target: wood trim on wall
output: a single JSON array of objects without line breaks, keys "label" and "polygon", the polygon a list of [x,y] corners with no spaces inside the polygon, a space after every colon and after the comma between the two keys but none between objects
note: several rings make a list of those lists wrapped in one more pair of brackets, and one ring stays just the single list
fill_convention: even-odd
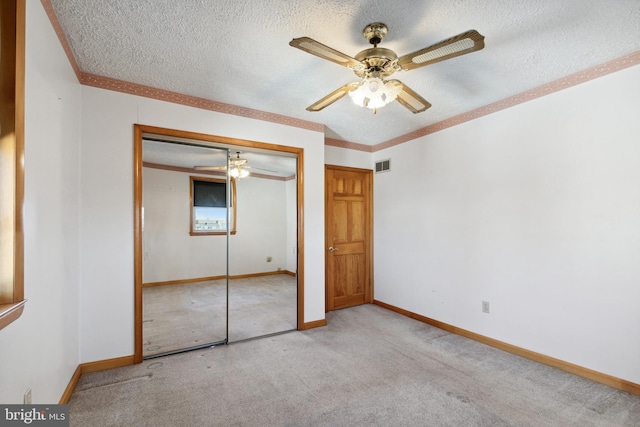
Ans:
[{"label": "wood trim on wall", "polygon": [[298,283],[297,302],[298,307],[297,314],[297,322],[298,330],[304,330],[304,281],[305,277],[304,268],[304,172],[304,150],[298,151],[297,170],[297,186],[296,190],[297,196],[297,240],[298,244],[297,249],[297,269],[296,274]]},{"label": "wood trim on wall", "polygon": [[97,361],[92,362],[84,363],[80,365],[82,374],[93,372],[106,370],[120,367],[129,366],[134,364],[134,356],[124,356],[121,357]]},{"label": "wood trim on wall", "polygon": [[161,286],[174,285],[178,285],[209,281],[225,279],[227,275],[220,275],[218,276],[211,276],[195,278],[185,279],[181,279],[165,281],[151,282],[143,283],[142,287],[147,288]]},{"label": "wood trim on wall", "polygon": [[23,219],[24,189],[24,116],[25,94],[25,52],[26,0],[3,0],[0,4],[0,27],[2,46],[0,53],[0,179],[2,197],[7,199],[0,201],[1,216],[12,223],[1,243],[0,263],[5,265],[5,274],[0,285],[0,330],[20,317],[24,309],[24,246]]},{"label": "wood trim on wall", "polygon": [[326,319],[322,319],[318,320],[305,323],[304,324],[302,328],[299,330],[307,330],[320,327],[323,327],[327,325],[327,323]]},{"label": "wood trim on wall", "polygon": [[134,124],[134,233],[134,363],[142,363],[143,359],[143,303],[142,299],[143,271],[142,258],[143,260],[142,245],[142,210],[143,206],[142,199],[143,192],[142,188],[143,164],[142,140],[143,132],[142,127]]},{"label": "wood trim on wall", "polygon": [[23,313],[26,300],[23,300],[15,304],[0,304],[0,329],[2,329],[11,323],[19,318]]},{"label": "wood trim on wall", "polygon": [[254,148],[287,153],[297,156],[296,176],[297,180],[297,244],[298,248],[297,259],[297,321],[297,330],[304,330],[304,217],[303,213],[304,201],[304,149],[302,148],[199,133],[158,127],[138,124],[134,124],[134,248],[134,362],[139,363],[143,362],[142,329],[142,292],[143,288],[142,273],[142,170],[143,166],[142,149],[143,135],[164,139],[168,141],[191,140],[199,141],[206,145],[217,146],[233,146]]},{"label": "wood trim on wall", "polygon": [[[196,278],[172,280],[168,281],[153,282],[143,283],[144,288],[150,287],[170,285],[176,285],[193,283],[206,281],[219,280],[225,279],[228,276],[224,275],[220,275],[218,276],[212,276]],[[248,278],[266,276],[284,274],[294,276],[296,274],[285,270],[281,270],[279,271],[274,271],[257,273],[253,273],[237,275],[230,275],[229,280]]]},{"label": "wood trim on wall", "polygon": [[58,404],[67,404],[69,401],[74,391],[81,376],[82,372],[81,365],[78,365],[71,378],[60,399]]},{"label": "wood trim on wall", "polygon": [[558,359],[523,348],[519,347],[491,338],[439,321],[409,311],[380,301],[374,300],[374,304],[411,318],[447,331],[482,343],[490,346],[531,360],[539,363],[544,364],[599,383],[636,395],[640,395],[640,384],[638,384],[605,374]]},{"label": "wood trim on wall", "polygon": [[80,364],[76,369],[69,382],[59,402],[61,404],[67,404],[76,387],[79,380],[82,374],[133,365],[135,363],[133,354],[132,356],[127,356],[116,358]]},{"label": "wood trim on wall", "polygon": [[15,73],[15,165],[16,169],[15,188],[14,261],[14,303],[24,301],[24,237],[23,216],[24,194],[24,159],[25,125],[25,54],[26,32],[26,0],[16,0]]}]

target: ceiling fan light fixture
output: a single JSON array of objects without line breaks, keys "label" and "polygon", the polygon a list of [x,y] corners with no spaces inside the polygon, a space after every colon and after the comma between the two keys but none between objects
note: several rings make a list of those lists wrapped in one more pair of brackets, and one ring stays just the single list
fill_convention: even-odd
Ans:
[{"label": "ceiling fan light fixture", "polygon": [[349,92],[349,96],[356,105],[376,110],[395,100],[401,89],[395,82],[385,81],[378,77],[372,77],[366,76],[357,88]]},{"label": "ceiling fan light fixture", "polygon": [[240,167],[232,167],[229,172],[230,177],[238,179],[243,178],[247,178],[245,177],[249,176],[249,172],[247,169]]},{"label": "ceiling fan light fixture", "polygon": [[430,103],[398,80],[384,80],[397,71],[407,71],[480,50],[484,48],[484,37],[475,30],[470,30],[424,48],[399,57],[392,50],[378,47],[388,32],[387,26],[379,21],[366,26],[361,34],[374,46],[364,50],[352,57],[320,43],[308,37],[294,38],[289,45],[350,69],[363,81],[355,81],[344,85],[308,107],[307,111],[318,112],[340,99],[348,93],[355,104],[372,109],[375,115],[377,109],[397,99],[399,104],[415,114],[422,112],[431,107]]}]

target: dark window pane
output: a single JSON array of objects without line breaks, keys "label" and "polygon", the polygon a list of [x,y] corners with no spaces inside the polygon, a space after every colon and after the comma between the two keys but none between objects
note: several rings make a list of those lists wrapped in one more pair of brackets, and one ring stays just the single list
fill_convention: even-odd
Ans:
[{"label": "dark window pane", "polygon": [[193,202],[194,206],[205,207],[226,207],[226,183],[222,182],[198,181],[194,180],[193,183],[194,186],[193,191],[194,198]]}]

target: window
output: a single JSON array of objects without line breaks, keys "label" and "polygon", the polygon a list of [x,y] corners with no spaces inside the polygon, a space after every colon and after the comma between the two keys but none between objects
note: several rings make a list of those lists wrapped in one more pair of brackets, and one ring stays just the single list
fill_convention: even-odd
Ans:
[{"label": "window", "polygon": [[[227,185],[226,180],[222,179],[198,177],[190,176],[190,207],[191,211],[190,232],[191,235],[226,235],[227,231]],[[231,222],[230,233],[236,234],[236,190],[235,179],[231,178],[231,190],[230,217]]]},{"label": "window", "polygon": [[24,309],[23,258],[23,240],[22,209],[24,193],[24,173],[23,164],[24,142],[24,58],[25,36],[25,0],[1,0],[0,5],[0,35],[1,39],[0,58],[0,130],[0,330],[19,317]]}]

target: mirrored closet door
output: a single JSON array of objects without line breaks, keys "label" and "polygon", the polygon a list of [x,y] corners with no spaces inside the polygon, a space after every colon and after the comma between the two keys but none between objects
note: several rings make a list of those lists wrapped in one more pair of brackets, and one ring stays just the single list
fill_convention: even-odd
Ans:
[{"label": "mirrored closet door", "polygon": [[271,152],[253,152],[245,150],[235,156],[245,160],[250,169],[248,176],[237,179],[237,233],[230,237],[229,246],[230,279],[229,284],[229,343],[297,329],[297,241],[296,158],[279,156]]},{"label": "mirrored closet door", "polygon": [[159,138],[152,135],[142,138],[142,355],[147,358],[280,333],[297,329],[298,292],[297,273],[297,241],[297,155],[249,147],[223,146],[184,139]]},{"label": "mirrored closet door", "polygon": [[146,139],[143,142],[143,353],[146,357],[227,342],[227,254],[228,234],[234,233],[233,203],[235,182],[227,177],[226,171],[228,151],[224,149]]}]

